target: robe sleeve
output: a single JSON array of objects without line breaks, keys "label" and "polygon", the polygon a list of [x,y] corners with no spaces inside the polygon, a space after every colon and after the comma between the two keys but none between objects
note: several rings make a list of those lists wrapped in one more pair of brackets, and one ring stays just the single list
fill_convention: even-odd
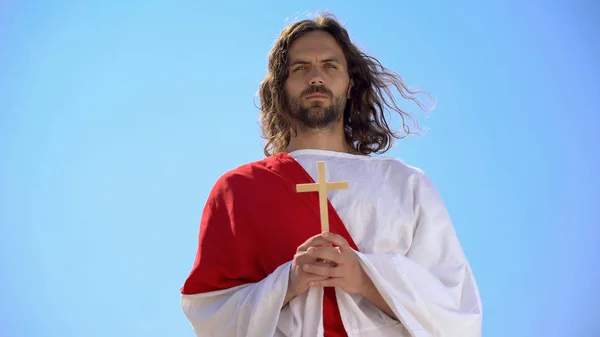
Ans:
[{"label": "robe sleeve", "polygon": [[400,253],[386,254],[367,254],[357,252],[364,270],[373,281],[378,290],[400,321],[413,337],[481,337],[482,310],[479,292],[471,269],[460,244],[443,201],[432,183],[421,171],[414,186],[414,210],[416,222],[412,244],[406,256]]},{"label": "robe sleeve", "polygon": [[197,252],[193,267],[181,290],[181,306],[197,337],[220,336],[240,337],[255,336],[276,336],[280,313],[287,289],[290,263],[283,264],[267,275],[260,274],[261,267],[257,266],[255,246],[252,240],[252,219],[248,217],[248,193],[240,177],[230,176],[219,179],[210,193],[202,214]]}]

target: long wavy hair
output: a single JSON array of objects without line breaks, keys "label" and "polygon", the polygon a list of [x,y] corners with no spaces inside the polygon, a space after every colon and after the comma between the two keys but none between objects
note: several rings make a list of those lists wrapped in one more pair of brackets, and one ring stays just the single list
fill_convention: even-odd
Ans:
[{"label": "long wavy hair", "polygon": [[[413,120],[415,128],[419,129],[418,122],[414,117],[397,106],[390,87],[396,88],[403,98],[413,101],[423,110],[429,109],[415,96],[421,93],[432,99],[428,93],[409,89],[399,75],[387,69],[375,58],[366,54],[351,42],[348,32],[331,14],[322,14],[311,20],[303,20],[289,25],[283,30],[269,53],[268,66],[268,73],[261,83],[259,88],[260,110],[259,120],[262,136],[266,141],[263,153],[267,156],[284,151],[289,144],[292,132],[296,132],[289,110],[284,85],[288,76],[288,55],[291,44],[305,34],[317,30],[326,31],[333,36],[342,49],[347,61],[349,76],[353,84],[343,115],[345,138],[351,152],[367,155],[374,153],[379,154],[385,153],[392,147],[394,139],[400,139],[414,133],[406,120]],[[385,108],[396,111],[402,119],[402,133],[392,130],[385,116]]]}]

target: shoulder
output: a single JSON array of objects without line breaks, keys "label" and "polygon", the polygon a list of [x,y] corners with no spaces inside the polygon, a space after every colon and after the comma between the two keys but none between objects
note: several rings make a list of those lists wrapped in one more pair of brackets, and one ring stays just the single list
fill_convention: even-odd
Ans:
[{"label": "shoulder", "polygon": [[245,163],[231,169],[225,172],[218,177],[214,185],[213,190],[233,190],[246,189],[267,182],[270,176],[274,165],[278,163],[276,157],[269,157]]},{"label": "shoulder", "polygon": [[412,165],[407,164],[400,159],[391,157],[388,157],[390,164],[398,177],[405,179],[408,186],[412,191],[415,197],[419,199],[427,198],[441,202],[442,198],[432,178],[422,168]]},{"label": "shoulder", "polygon": [[423,168],[413,165],[408,164],[398,157],[386,156],[378,156],[376,157],[371,157],[373,166],[377,167],[377,174],[381,175],[386,181],[387,184],[408,190],[415,194],[425,193],[437,196],[438,192],[436,187],[433,181],[425,171]]},{"label": "shoulder", "polygon": [[397,157],[387,156],[373,156],[368,159],[371,160],[371,164],[375,164],[380,170],[384,170],[391,177],[406,180],[418,180],[427,179],[427,175],[422,168],[412,165],[408,164],[401,159]]},{"label": "shoulder", "polygon": [[217,184],[222,183],[230,184],[233,183],[239,183],[247,181],[251,181],[255,178],[256,172],[266,167],[267,163],[269,162],[268,158],[263,159],[245,163],[238,166],[232,168],[226,171],[219,176],[216,182]]}]

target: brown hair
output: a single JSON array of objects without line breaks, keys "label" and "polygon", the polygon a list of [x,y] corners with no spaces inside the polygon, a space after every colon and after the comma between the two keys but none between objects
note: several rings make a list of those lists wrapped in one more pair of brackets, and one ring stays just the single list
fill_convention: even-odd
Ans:
[{"label": "brown hair", "polygon": [[[384,153],[392,147],[393,138],[401,139],[413,133],[406,122],[407,118],[413,120],[418,128],[417,120],[397,106],[389,86],[395,87],[403,98],[411,100],[424,110],[424,106],[414,95],[423,92],[410,90],[399,75],[386,69],[377,59],[364,53],[351,42],[348,32],[331,14],[318,15],[314,20],[304,20],[288,25],[280,34],[269,54],[268,73],[260,85],[259,96],[261,103],[259,120],[261,124],[262,137],[267,141],[264,150],[266,156],[284,151],[290,141],[291,132],[293,128],[288,111],[284,85],[288,75],[288,54],[292,43],[306,33],[318,30],[327,32],[333,36],[340,46],[347,60],[349,76],[353,84],[343,117],[346,142],[353,151],[367,155],[373,153]],[[401,114],[403,136],[391,130],[389,124],[384,115],[384,106]]]}]

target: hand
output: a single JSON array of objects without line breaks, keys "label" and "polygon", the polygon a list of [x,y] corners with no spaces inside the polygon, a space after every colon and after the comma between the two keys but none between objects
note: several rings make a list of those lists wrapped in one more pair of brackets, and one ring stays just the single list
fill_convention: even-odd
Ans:
[{"label": "hand", "polygon": [[325,239],[321,233],[308,239],[305,243],[298,247],[291,265],[287,292],[285,298],[284,305],[293,298],[305,292],[309,287],[309,283],[313,281],[319,281],[327,279],[327,276],[316,275],[313,273],[308,273],[303,270],[303,266],[315,264],[324,265],[324,261],[319,260],[308,253],[308,249],[323,248],[335,249],[331,246],[331,242]]},{"label": "hand", "polygon": [[[314,260],[321,259],[332,262],[335,264],[312,263],[307,263],[303,265],[303,270],[307,273],[312,275],[309,282],[309,287],[339,287],[348,293],[364,295],[374,289],[374,285],[372,281],[364,271],[355,252],[349,246],[348,242],[342,237],[336,234],[330,233],[325,233],[320,236],[331,245],[321,245],[317,247],[312,247],[307,250],[307,255]],[[331,247],[332,244],[337,247]]]}]

